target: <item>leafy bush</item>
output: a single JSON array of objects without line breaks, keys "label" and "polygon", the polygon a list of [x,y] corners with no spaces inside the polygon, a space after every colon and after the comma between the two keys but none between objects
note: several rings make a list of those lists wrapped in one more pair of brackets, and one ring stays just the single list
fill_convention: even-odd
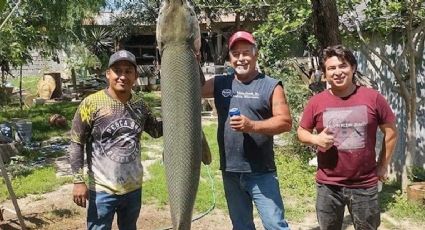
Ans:
[{"label": "leafy bush", "polygon": [[425,181],[425,169],[421,167],[415,166],[413,166],[410,170],[410,171],[408,175],[410,181],[415,182],[420,182]]}]

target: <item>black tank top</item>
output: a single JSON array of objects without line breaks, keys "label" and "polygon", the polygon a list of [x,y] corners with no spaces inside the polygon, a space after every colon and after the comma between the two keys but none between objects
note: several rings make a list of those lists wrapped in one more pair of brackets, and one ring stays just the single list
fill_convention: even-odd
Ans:
[{"label": "black tank top", "polygon": [[234,131],[230,128],[228,111],[232,108],[239,108],[241,114],[253,120],[263,120],[272,117],[272,111],[270,103],[270,99],[277,84],[283,84],[279,81],[263,74],[259,74],[256,78],[248,83],[242,83],[235,79],[234,75],[220,75],[215,77],[214,82],[214,95],[218,116],[218,131],[217,135],[220,155],[220,169],[229,172],[267,172],[276,170],[274,159],[273,142],[273,136],[255,133],[245,133]]}]

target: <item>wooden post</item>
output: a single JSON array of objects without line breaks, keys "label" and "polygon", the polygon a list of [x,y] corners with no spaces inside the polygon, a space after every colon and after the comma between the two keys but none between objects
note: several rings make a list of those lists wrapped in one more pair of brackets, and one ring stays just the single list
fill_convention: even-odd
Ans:
[{"label": "wooden post", "polygon": [[13,188],[10,181],[4,164],[2,155],[3,153],[2,149],[0,147],[0,169],[6,185],[11,199],[15,209],[20,225],[22,230],[25,230],[26,228],[23,217],[20,210],[16,197],[15,192],[14,194]]}]

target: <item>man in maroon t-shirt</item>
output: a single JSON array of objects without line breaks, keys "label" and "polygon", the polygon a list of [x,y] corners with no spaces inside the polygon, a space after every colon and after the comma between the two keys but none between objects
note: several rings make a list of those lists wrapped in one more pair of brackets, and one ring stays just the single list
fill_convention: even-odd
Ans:
[{"label": "man in maroon t-shirt", "polygon": [[[316,176],[317,190],[316,210],[320,229],[341,229],[344,215],[345,204],[347,205],[356,229],[377,229],[380,224],[380,212],[378,202],[378,190],[377,186],[378,180],[385,181],[387,177],[387,171],[397,139],[394,114],[385,99],[377,91],[356,85],[353,80],[357,65],[357,61],[351,51],[340,45],[326,48],[323,53],[322,69],[331,88],[314,96],[310,99],[304,110],[298,131],[299,140],[306,144],[318,146],[318,168]],[[377,161],[375,152],[376,134],[378,126],[384,135],[382,148]]]}]

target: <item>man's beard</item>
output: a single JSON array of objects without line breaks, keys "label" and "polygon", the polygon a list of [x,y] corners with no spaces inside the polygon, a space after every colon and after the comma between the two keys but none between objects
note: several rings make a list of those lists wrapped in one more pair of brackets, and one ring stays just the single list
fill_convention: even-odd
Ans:
[{"label": "man's beard", "polygon": [[250,73],[250,69],[249,66],[236,66],[238,67],[234,68],[235,69],[235,73],[238,75],[246,75]]}]

